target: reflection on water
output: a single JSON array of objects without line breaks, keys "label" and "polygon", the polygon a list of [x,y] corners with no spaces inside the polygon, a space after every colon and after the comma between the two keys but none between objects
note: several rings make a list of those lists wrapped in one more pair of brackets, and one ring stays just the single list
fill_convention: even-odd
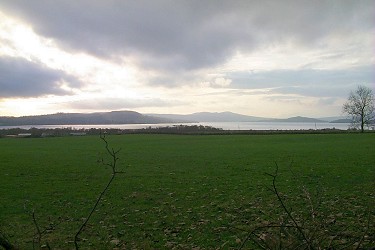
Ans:
[{"label": "reflection on water", "polygon": [[235,123],[230,122],[228,123],[200,123],[203,125],[215,124],[214,127],[219,127],[225,130],[298,130],[321,129],[334,129],[332,128],[343,130],[347,130],[350,124],[346,123],[313,123],[291,122],[239,122]]}]

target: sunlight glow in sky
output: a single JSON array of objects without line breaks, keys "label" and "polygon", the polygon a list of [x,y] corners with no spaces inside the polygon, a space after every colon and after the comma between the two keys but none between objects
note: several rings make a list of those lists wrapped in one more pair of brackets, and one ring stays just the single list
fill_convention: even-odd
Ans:
[{"label": "sunlight glow in sky", "polygon": [[350,91],[358,85],[365,85],[375,90],[375,20],[375,1],[240,1],[172,1],[162,0],[152,1],[84,0],[74,3],[62,0],[50,1],[5,0],[0,2],[0,116],[16,116],[68,112],[90,112],[120,110],[131,110],[143,113],[171,113],[216,112],[229,111],[248,115],[270,117],[308,116],[312,117],[341,116],[341,109]]}]

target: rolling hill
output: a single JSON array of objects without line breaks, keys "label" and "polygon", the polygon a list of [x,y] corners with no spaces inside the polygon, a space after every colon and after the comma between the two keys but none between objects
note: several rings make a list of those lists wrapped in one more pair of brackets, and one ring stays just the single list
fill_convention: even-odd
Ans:
[{"label": "rolling hill", "polygon": [[30,125],[79,125],[120,124],[152,124],[174,122],[169,119],[144,115],[137,112],[131,111],[114,111],[110,112],[82,113],[60,113],[44,115],[33,116],[11,117],[0,117],[0,125],[5,126]]},{"label": "rolling hill", "polygon": [[266,120],[267,118],[251,116],[243,115],[235,113],[229,112],[199,112],[197,113],[189,114],[185,115],[169,114],[147,114],[152,116],[157,117],[168,119],[180,122],[255,122],[257,121]]},{"label": "rolling hill", "polygon": [[[0,126],[40,125],[93,125],[116,124],[149,124],[172,123],[187,123],[210,122],[293,122],[318,123],[329,122],[329,119],[319,119],[299,116],[282,119],[269,118],[244,115],[230,112],[201,112],[183,115],[179,114],[143,114],[133,111],[112,111],[110,112],[80,113],[61,113],[33,116],[11,117],[0,117]],[[347,122],[341,120],[337,122]]]}]

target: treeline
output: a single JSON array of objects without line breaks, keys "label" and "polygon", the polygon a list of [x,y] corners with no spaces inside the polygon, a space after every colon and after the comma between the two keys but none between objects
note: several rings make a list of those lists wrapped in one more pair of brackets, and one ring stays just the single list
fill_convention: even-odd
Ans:
[{"label": "treeline", "polygon": [[[74,136],[97,135],[104,134],[111,135],[134,134],[170,134],[193,135],[260,135],[283,134],[312,134],[355,133],[359,130],[350,130],[328,129],[315,130],[311,129],[307,130],[226,130],[209,126],[197,125],[176,125],[178,126],[156,127],[149,127],[141,129],[122,129],[110,128],[104,129],[94,128],[84,129],[86,128],[76,129],[71,127],[63,128],[36,128],[24,129],[20,128],[0,129],[0,138],[9,137],[27,137],[36,138],[51,137]],[[375,131],[365,131],[368,133],[375,133]]]},{"label": "treeline", "polygon": [[46,137],[77,136],[90,135],[99,135],[104,133],[110,135],[133,134],[211,134],[215,133],[216,134],[224,132],[222,129],[216,128],[210,126],[194,125],[190,126],[186,125],[177,125],[179,126],[165,127],[149,127],[141,129],[120,129],[112,128],[104,129],[94,128],[84,129],[86,128],[76,129],[71,127],[63,128],[34,128],[26,129],[18,128],[4,129],[0,129],[0,137],[31,137],[35,138]]},{"label": "treeline", "polygon": [[[42,137],[56,137],[76,135],[93,135],[100,134],[100,130],[98,129],[74,129],[70,127],[66,127],[68,128],[56,128],[52,129],[48,128],[34,128],[26,129],[18,128],[4,129],[0,129],[0,137],[31,137],[35,138]],[[112,129],[111,128],[111,133],[115,133],[118,131],[112,131],[114,129]]]}]

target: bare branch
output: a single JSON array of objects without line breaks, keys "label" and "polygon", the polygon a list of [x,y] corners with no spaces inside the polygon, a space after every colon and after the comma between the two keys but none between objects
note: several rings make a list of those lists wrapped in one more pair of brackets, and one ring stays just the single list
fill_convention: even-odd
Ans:
[{"label": "bare branch", "polygon": [[98,197],[88,216],[87,217],[75,235],[74,239],[75,249],[79,249],[78,243],[79,237],[79,236],[86,226],[88,222],[93,214],[105,193],[106,193],[108,189],[115,177],[117,173],[124,173],[116,170],[117,162],[119,159],[116,155],[120,152],[120,148],[119,150],[109,149],[108,141],[106,139],[105,132],[103,135],[100,131],[100,138],[105,144],[105,148],[107,152],[112,158],[112,162],[110,163],[104,163],[104,161],[102,158],[102,164],[111,167],[112,171],[111,177],[110,178],[107,184]]},{"label": "bare branch", "polygon": [[275,162],[276,168],[275,174],[274,174],[272,182],[272,187],[275,194],[284,211],[286,212],[288,216],[292,221],[294,225],[301,235],[306,243],[308,244],[308,249],[313,249],[311,245],[310,241],[305,234],[302,229],[296,221],[294,217],[286,206],[283,200],[280,195],[278,190],[276,186],[276,179],[278,175],[278,170],[279,168],[277,162]]},{"label": "bare branch", "polygon": [[[37,242],[39,247],[41,246],[41,242],[42,234],[40,230],[40,228],[35,217],[35,210],[34,212],[33,210],[32,215],[33,222],[37,231]],[[34,239],[33,241],[33,247],[34,245]]]}]

